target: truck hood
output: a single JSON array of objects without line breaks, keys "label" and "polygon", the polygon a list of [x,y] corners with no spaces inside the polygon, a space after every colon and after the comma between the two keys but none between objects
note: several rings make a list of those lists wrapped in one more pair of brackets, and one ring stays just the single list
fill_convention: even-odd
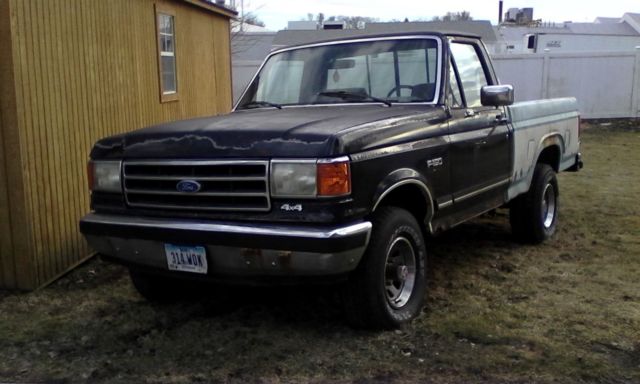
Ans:
[{"label": "truck hood", "polygon": [[429,121],[444,119],[444,109],[426,105],[395,105],[391,107],[376,105],[349,105],[340,106],[286,107],[282,109],[265,108],[239,111],[222,116],[193,119],[163,124],[103,139],[96,143],[91,154],[92,159],[107,158],[132,159],[137,158],[188,158],[323,157],[345,154],[385,144],[415,127],[414,123],[418,120],[423,124]]}]

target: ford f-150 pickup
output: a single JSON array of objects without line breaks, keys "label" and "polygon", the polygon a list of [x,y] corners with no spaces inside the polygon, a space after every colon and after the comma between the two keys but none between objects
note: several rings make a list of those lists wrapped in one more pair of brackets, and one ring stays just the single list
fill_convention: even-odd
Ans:
[{"label": "ford f-150 pickup", "polygon": [[230,114],[168,123],[102,139],[93,146],[88,167],[92,211],[80,220],[80,229],[92,247],[107,258],[129,266],[134,285],[143,296],[156,300],[174,289],[173,282],[183,278],[241,283],[324,280],[342,284],[346,317],[353,325],[387,329],[404,325],[420,313],[427,283],[429,237],[498,207],[509,207],[512,232],[518,240],[538,244],[553,235],[558,222],[559,190],[556,173],[567,170],[576,171],[583,167],[579,147],[579,116],[575,99],[567,98],[514,103],[513,87],[500,84],[480,38],[462,34],[437,32],[351,38],[290,47],[271,52]]}]

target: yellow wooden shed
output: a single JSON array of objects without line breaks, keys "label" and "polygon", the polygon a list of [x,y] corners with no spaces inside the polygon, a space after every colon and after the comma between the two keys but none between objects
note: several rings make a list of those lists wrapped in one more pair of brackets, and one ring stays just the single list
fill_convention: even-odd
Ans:
[{"label": "yellow wooden shed", "polygon": [[88,257],[90,251],[78,231],[78,219],[90,209],[85,168],[91,146],[99,138],[167,121],[225,113],[231,110],[232,98],[230,49],[230,20],[236,14],[227,8],[202,0],[0,0],[0,288],[33,289],[48,283]]}]

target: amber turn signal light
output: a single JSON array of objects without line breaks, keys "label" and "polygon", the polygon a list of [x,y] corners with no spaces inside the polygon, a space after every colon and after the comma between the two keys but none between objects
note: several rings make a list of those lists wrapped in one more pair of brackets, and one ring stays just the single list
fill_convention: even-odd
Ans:
[{"label": "amber turn signal light", "polygon": [[348,161],[343,162],[325,163],[317,163],[317,192],[318,196],[341,196],[351,194],[351,184],[350,167]]}]

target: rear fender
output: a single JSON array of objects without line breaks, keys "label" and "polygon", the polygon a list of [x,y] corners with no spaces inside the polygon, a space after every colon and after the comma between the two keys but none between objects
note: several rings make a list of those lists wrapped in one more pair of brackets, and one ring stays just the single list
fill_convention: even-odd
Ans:
[{"label": "rear fender", "polygon": [[551,164],[554,169],[557,172],[559,168],[559,165],[565,151],[565,145],[563,137],[558,132],[554,132],[544,136],[542,139],[541,139],[537,153],[536,160],[532,165],[532,169],[530,169],[530,175],[532,178],[533,170],[538,162],[540,158],[541,153],[546,149],[550,147],[555,146],[559,150],[559,154],[557,162],[555,164]]}]

